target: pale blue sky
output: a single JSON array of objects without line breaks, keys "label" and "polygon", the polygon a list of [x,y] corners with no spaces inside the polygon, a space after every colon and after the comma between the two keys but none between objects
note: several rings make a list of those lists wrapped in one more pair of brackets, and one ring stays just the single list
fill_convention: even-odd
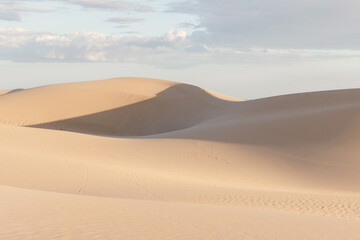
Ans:
[{"label": "pale blue sky", "polygon": [[161,78],[193,84],[240,98],[249,99],[294,92],[360,87],[360,15],[360,3],[356,0],[320,0],[316,1],[304,0],[180,0],[173,1],[157,0],[141,0],[135,1],[115,0],[0,0],[0,89],[23,88],[62,82],[93,80],[115,77],[136,76]]}]

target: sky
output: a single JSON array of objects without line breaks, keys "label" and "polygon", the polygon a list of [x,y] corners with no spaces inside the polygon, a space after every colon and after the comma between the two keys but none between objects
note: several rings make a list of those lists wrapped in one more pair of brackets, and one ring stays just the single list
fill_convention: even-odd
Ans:
[{"label": "sky", "polygon": [[56,83],[92,80],[129,76],[159,78],[192,84],[243,99],[252,99],[276,95],[299,92],[360,87],[360,1],[355,0],[203,0],[55,0],[0,0],[0,89],[27,88]]}]

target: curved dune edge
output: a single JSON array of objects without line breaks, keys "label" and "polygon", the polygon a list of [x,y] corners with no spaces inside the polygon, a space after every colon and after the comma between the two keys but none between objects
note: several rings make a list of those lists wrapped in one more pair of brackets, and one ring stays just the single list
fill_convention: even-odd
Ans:
[{"label": "curved dune edge", "polygon": [[12,90],[0,90],[0,95],[6,94],[7,93],[11,91]]},{"label": "curved dune edge", "polygon": [[229,101],[238,102],[245,101],[242,99],[240,99],[233,97],[221,94],[210,90],[204,89],[204,91],[205,91],[211,95],[219,99]]},{"label": "curved dune edge", "polygon": [[360,217],[359,155],[360,125],[360,89],[294,94],[248,101],[220,97],[195,86],[154,79],[125,78],[81,83],[61,84],[14,92],[0,96],[0,239],[219,239],[356,239],[360,237],[358,225]]}]

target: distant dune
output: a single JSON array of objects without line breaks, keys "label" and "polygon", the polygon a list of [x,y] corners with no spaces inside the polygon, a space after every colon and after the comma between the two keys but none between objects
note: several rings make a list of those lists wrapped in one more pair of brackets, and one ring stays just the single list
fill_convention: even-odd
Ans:
[{"label": "distant dune", "polygon": [[29,89],[0,92],[0,239],[256,239],[360,239],[360,148],[360,89],[303,93],[246,101],[225,96],[191,85],[156,79],[136,78],[120,78],[96,81],[52,85]]}]

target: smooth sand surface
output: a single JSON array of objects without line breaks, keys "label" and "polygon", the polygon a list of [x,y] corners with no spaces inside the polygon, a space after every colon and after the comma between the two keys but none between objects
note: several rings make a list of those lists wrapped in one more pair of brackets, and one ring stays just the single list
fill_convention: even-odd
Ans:
[{"label": "smooth sand surface", "polygon": [[121,78],[108,80],[52,85],[31,89],[0,92],[0,239],[250,239],[360,239],[360,151],[358,145],[360,138],[360,89],[296,94],[246,101],[224,96],[190,85],[155,79],[133,78]]}]

